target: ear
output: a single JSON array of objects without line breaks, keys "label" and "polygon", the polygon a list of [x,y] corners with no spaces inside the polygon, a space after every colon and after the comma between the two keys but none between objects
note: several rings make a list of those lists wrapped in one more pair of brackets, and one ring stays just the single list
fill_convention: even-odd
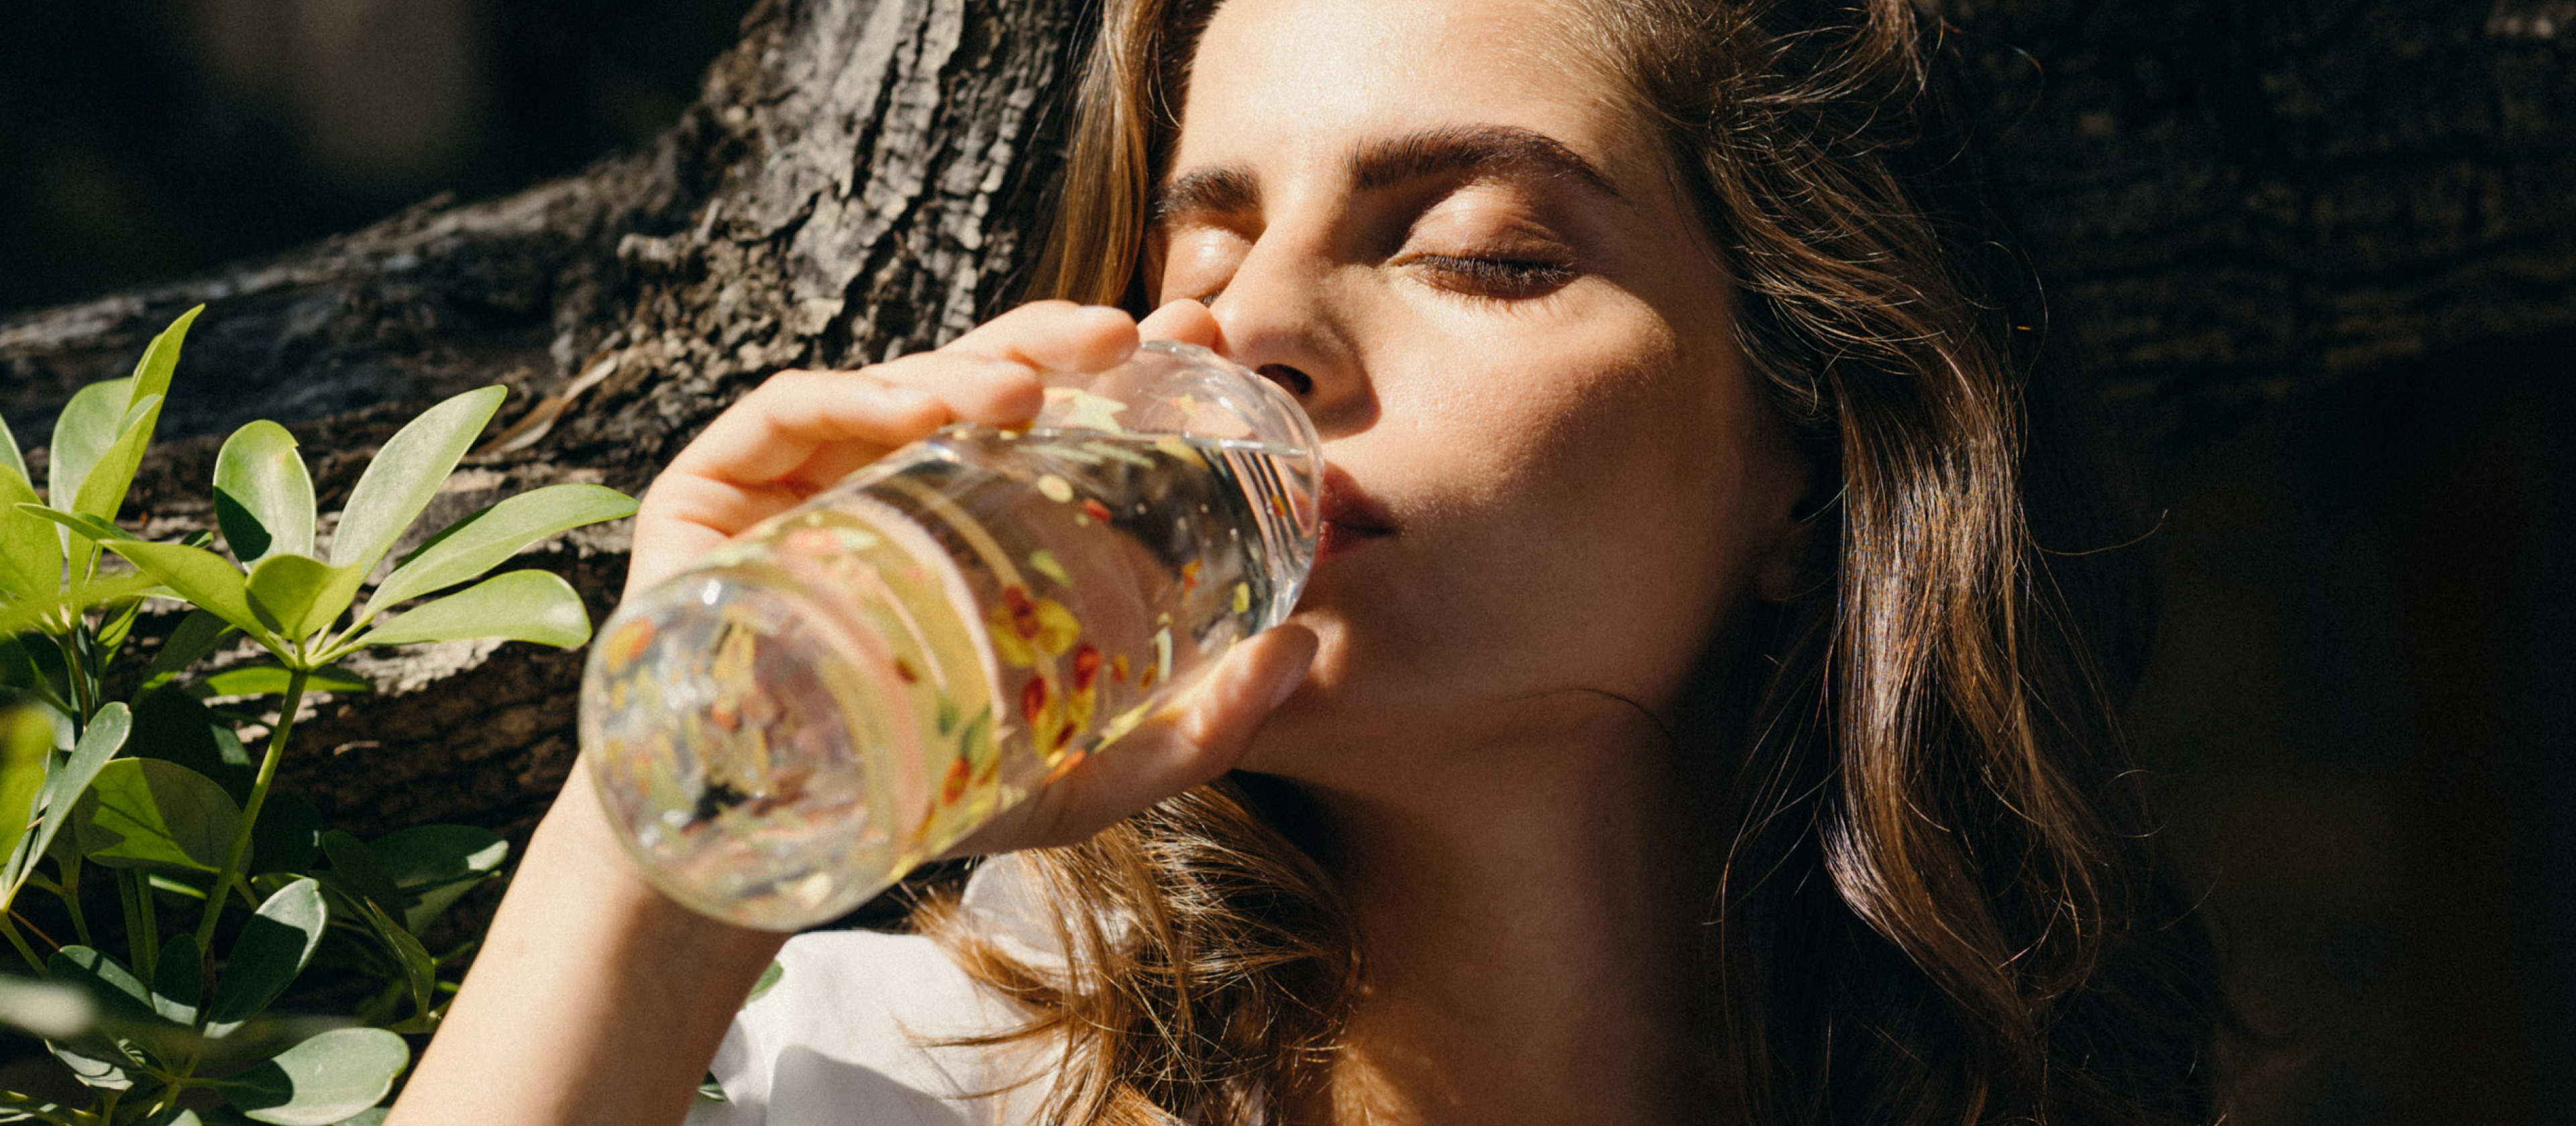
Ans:
[{"label": "ear", "polygon": [[1772,428],[1768,475],[1775,506],[1773,534],[1753,560],[1752,587],[1755,597],[1778,604],[1790,601],[1813,588],[1810,560],[1820,525],[1838,505],[1841,481],[1813,452],[1800,447],[1775,420]]},{"label": "ear", "polygon": [[1816,527],[1830,505],[1811,506],[1802,501],[1780,525],[1778,533],[1754,560],[1753,593],[1764,602],[1788,603],[1812,587],[1806,564],[1814,543]]}]

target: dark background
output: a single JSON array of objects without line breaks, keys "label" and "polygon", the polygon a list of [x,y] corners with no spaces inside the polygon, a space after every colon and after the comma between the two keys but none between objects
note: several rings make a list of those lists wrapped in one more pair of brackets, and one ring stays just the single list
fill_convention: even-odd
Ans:
[{"label": "dark background", "polygon": [[[2168,834],[2225,934],[2236,993],[2268,1044],[2238,1084],[2238,1121],[2252,1126],[2562,1122],[2576,1113],[2576,847],[2575,776],[2576,601],[2564,562],[2576,545],[2576,454],[2568,451],[2576,340],[2498,340],[2287,393],[2218,425],[2125,434],[2163,595],[2158,644],[2137,715],[2145,756],[2167,793]],[[495,196],[647,141],[694,97],[700,70],[731,38],[748,0],[156,0],[8,0],[0,5],[0,311],[46,306],[197,272],[356,227],[436,194]]]},{"label": "dark background", "polygon": [[749,0],[8,0],[0,5],[0,312],[73,300],[140,283],[173,278],[352,228],[445,191],[469,199],[500,194],[649,140],[694,100],[703,68],[732,39]]}]

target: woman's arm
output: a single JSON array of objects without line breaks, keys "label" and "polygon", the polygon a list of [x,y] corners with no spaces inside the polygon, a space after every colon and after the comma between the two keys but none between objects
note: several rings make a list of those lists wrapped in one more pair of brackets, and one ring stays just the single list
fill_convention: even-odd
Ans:
[{"label": "woman's arm", "polygon": [[[678,1123],[739,1005],[786,937],[707,920],[659,896],[631,864],[591,789],[584,759],[538,829],[454,1005],[397,1104],[389,1126],[485,1126]],[[954,420],[1024,426],[1040,404],[1039,369],[1101,371],[1134,351],[1141,328],[1121,312],[1057,302],[1022,307],[942,349],[854,372],[783,372],[720,415],[652,485],[638,512],[628,594],[644,589],[767,516],[783,511],[877,457]],[[1316,640],[1303,628],[1279,627],[1238,646],[1189,699],[974,837],[970,851],[990,852],[1078,841],[1106,824],[1228,770],[1269,712],[1302,678]],[[1170,338],[1212,342],[1215,326],[1200,306],[1185,302],[1141,326]]]},{"label": "woman's arm", "polygon": [[735,1011],[787,935],[735,927],[696,914],[658,895],[627,860],[579,767],[537,832],[456,1001],[390,1120],[396,1126],[679,1122]]}]

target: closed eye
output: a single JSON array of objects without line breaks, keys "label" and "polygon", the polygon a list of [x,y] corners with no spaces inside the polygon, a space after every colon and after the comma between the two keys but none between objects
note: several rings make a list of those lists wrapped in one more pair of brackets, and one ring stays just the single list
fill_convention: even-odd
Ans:
[{"label": "closed eye", "polygon": [[1508,300],[1534,298],[1554,292],[1573,281],[1578,272],[1569,264],[1553,260],[1426,254],[1407,255],[1402,264],[1421,267],[1432,275],[1434,284],[1468,295]]}]

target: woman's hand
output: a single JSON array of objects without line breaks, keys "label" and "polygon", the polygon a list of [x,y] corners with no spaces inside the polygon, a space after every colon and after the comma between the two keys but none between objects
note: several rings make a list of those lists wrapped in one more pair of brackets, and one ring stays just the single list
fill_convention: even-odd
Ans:
[{"label": "woman's hand", "polygon": [[[1042,371],[1100,372],[1128,359],[1143,338],[1214,345],[1217,325],[1201,303],[1176,301],[1138,323],[1119,310],[1053,301],[1022,306],[940,348],[852,371],[781,371],[716,418],[653,483],[639,509],[627,593],[630,597],[760,521],[795,506],[884,455],[955,421],[1019,428],[1032,420],[1043,402]],[[962,855],[1077,843],[1109,824],[1231,769],[1262,720],[1300,682],[1316,648],[1313,635],[1301,627],[1281,627],[1237,647],[1185,699],[1022,806],[1003,815],[957,849]]]},{"label": "woman's hand", "polygon": [[[701,918],[659,896],[630,863],[577,763],[573,778],[539,827],[459,997],[396,1107],[395,1124],[678,1123],[734,1012],[785,937]],[[1101,371],[1128,357],[1143,334],[1213,345],[1216,325],[1200,305],[1179,302],[1138,324],[1119,311],[1048,301],[1010,312],[941,349],[850,372],[783,371],[740,399],[683,451],[647,491],[637,518],[629,594],[660,581],[758,521],[790,508],[889,451],[956,421],[1024,426],[1042,404],[1041,370]],[[1304,628],[1279,627],[1238,646],[1183,701],[970,842],[976,852],[1072,842],[1232,767],[1265,717],[1301,680],[1316,643]]]},{"label": "woman's hand", "polygon": [[761,520],[793,507],[892,450],[960,420],[1010,428],[1027,425],[1042,404],[1041,371],[1100,372],[1127,358],[1140,343],[1138,324],[1120,310],[1054,301],[1026,305],[989,322],[944,347],[851,371],[782,370],[738,400],[682,451],[648,489],[637,516],[627,596],[657,583]]}]

